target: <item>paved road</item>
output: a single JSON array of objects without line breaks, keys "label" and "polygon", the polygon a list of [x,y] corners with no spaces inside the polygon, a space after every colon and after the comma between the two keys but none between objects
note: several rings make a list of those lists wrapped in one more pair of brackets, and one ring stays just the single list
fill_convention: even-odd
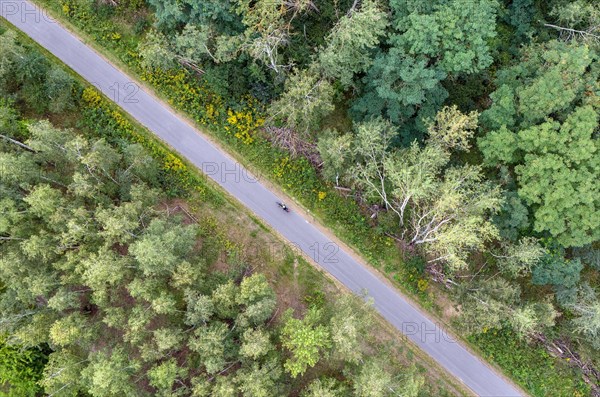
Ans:
[{"label": "paved road", "polygon": [[281,199],[255,179],[229,156],[212,145],[202,134],[180,118],[167,106],[143,90],[136,91],[136,86],[131,84],[132,79],[114,67],[73,35],[28,2],[0,0],[1,15],[52,53],[88,81],[93,83],[136,119],[199,168],[203,170],[221,186],[287,239],[295,244],[349,289],[356,292],[366,290],[373,299],[376,309],[391,323],[400,330],[411,340],[479,396],[498,397],[522,396],[523,395],[501,376],[448,336],[425,315],[414,307],[402,296],[343,250],[338,250],[323,233],[297,213],[285,213],[274,204]]}]

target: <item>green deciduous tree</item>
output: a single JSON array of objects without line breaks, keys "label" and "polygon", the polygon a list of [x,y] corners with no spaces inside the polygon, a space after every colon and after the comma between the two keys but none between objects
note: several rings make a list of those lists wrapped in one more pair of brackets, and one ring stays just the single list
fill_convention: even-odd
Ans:
[{"label": "green deciduous tree", "polygon": [[552,49],[544,53],[543,57],[545,61],[557,64],[554,68],[550,68],[532,81],[530,85],[524,87],[516,93],[519,99],[518,112],[523,116],[525,125],[541,121],[548,116],[569,109],[571,104],[576,98],[577,94],[585,89],[585,81],[581,78],[590,62],[592,57],[584,47],[566,47],[567,53],[563,54],[557,53],[560,48]]},{"label": "green deciduous tree", "polygon": [[530,303],[512,310],[511,315],[508,320],[516,334],[521,338],[525,338],[532,335],[537,332],[543,331],[546,328],[551,327],[555,324],[555,320],[558,316],[558,313],[550,302],[537,302],[533,303]]},{"label": "green deciduous tree", "polygon": [[236,380],[239,389],[244,396],[253,397],[267,397],[275,395],[280,395],[282,391],[282,384],[279,382],[283,372],[281,368],[281,364],[278,360],[275,359],[267,361],[263,364],[255,363],[250,366],[243,368],[237,373]]},{"label": "green deciduous tree", "polygon": [[156,345],[158,351],[163,354],[181,349],[184,336],[177,328],[171,327],[165,327],[153,331],[154,335],[154,341]]},{"label": "green deciduous tree", "polygon": [[108,396],[124,396],[126,397],[138,395],[137,386],[132,381],[131,377],[138,368],[139,363],[132,359],[126,352],[118,348],[111,351],[103,351],[92,354],[90,359],[90,363],[81,373],[82,379],[88,384],[88,391],[93,397]]},{"label": "green deciduous tree", "polygon": [[223,323],[215,321],[208,325],[197,328],[194,333],[194,338],[189,342],[190,348],[198,353],[202,364],[206,369],[209,374],[215,374],[224,369],[231,352],[229,351],[231,348],[229,339],[229,328]]},{"label": "green deciduous tree", "polygon": [[235,397],[239,395],[239,391],[235,382],[235,379],[230,376],[219,376],[216,381],[212,389],[210,396],[221,397]]},{"label": "green deciduous tree", "polygon": [[513,277],[526,275],[530,274],[533,268],[542,261],[547,252],[541,245],[537,239],[530,237],[524,237],[516,243],[504,242],[503,247],[503,252],[499,255],[495,255],[497,259],[499,268],[507,274]]},{"label": "green deciduous tree", "polygon": [[49,100],[48,108],[52,113],[57,113],[72,109],[74,105],[74,98],[73,93],[75,82],[73,78],[61,68],[56,67],[52,67],[47,75],[45,84],[46,94]]},{"label": "green deciduous tree", "polygon": [[471,146],[471,141],[478,126],[478,112],[462,113],[456,105],[442,108],[436,115],[433,121],[429,123],[428,134],[428,141],[447,151],[469,151]]},{"label": "green deciduous tree", "polygon": [[482,114],[482,125],[490,130],[497,130],[504,126],[513,131],[527,128],[544,121],[548,116],[562,122],[577,107],[594,102],[594,96],[588,94],[598,88],[598,70],[589,67],[597,55],[593,50],[586,46],[555,41],[550,41],[546,43],[527,46],[522,49],[519,63],[499,70],[495,83],[498,89],[491,94],[492,106]]},{"label": "green deciduous tree", "polygon": [[44,370],[44,377],[40,382],[44,389],[49,395],[61,396],[69,396],[76,395],[86,390],[86,386],[83,381],[81,371],[87,366],[87,359],[83,359],[70,350],[62,350],[52,352],[49,357],[49,361]]},{"label": "green deciduous tree", "polygon": [[213,302],[210,297],[193,291],[187,291],[185,299],[187,304],[185,324],[192,326],[205,325],[210,319],[215,310]]},{"label": "green deciduous tree", "polygon": [[585,245],[600,238],[600,206],[598,186],[593,181],[600,178],[599,168],[598,143],[593,136],[598,120],[597,112],[590,106],[577,108],[563,123],[552,120],[522,130],[515,134],[504,127],[497,131],[491,133],[481,141],[480,146],[489,165],[496,161],[514,165],[519,187],[518,193],[534,211],[534,229],[538,232],[547,232],[565,247]]},{"label": "green deciduous tree", "polygon": [[379,119],[357,125],[351,148],[344,155],[351,159],[345,178],[355,187],[363,191],[367,199],[383,204],[387,210],[394,214],[398,222],[398,230],[390,230],[412,246],[425,245],[431,254],[433,261],[444,261],[454,270],[467,267],[466,260],[469,252],[482,248],[484,243],[498,234],[488,218],[490,214],[498,210],[501,202],[498,188],[486,182],[479,167],[471,166],[450,166],[450,149],[468,149],[467,143],[476,123],[476,114],[464,115],[454,107],[443,111],[430,125],[430,137],[423,148],[415,143],[408,148],[390,149],[394,133],[391,125]]},{"label": "green deciduous tree", "polygon": [[178,26],[189,23],[199,25],[206,25],[211,24],[223,31],[229,31],[237,27],[241,29],[241,22],[235,12],[235,1],[227,0],[210,0],[199,2],[184,0],[185,1],[163,0],[149,0],[149,4],[153,7],[155,13],[157,26],[165,31],[170,30]]},{"label": "green deciduous tree", "polygon": [[382,364],[374,359],[370,359],[363,364],[354,381],[353,387],[355,396],[360,397],[383,397],[388,395],[394,384],[392,375],[383,368]]},{"label": "green deciduous tree", "polygon": [[15,75],[17,80],[21,85],[18,93],[21,98],[38,113],[42,113],[47,109],[48,103],[48,99],[45,88],[47,76],[50,69],[50,65],[46,58],[39,53],[35,52],[29,52],[16,59]]},{"label": "green deciduous tree", "polygon": [[520,62],[499,71],[496,84],[499,88],[491,96],[493,102],[491,107],[482,114],[482,124],[490,130],[479,142],[486,165],[495,166],[499,163],[513,172],[517,196],[511,196],[522,214],[524,203],[533,215],[533,228],[535,232],[553,237],[562,247],[574,247],[583,246],[599,239],[600,215],[597,184],[590,182],[599,178],[598,169],[598,144],[593,135],[598,122],[597,97],[599,70],[590,66],[598,56],[590,46],[573,43],[550,41],[542,44],[531,45],[522,49]]},{"label": "green deciduous tree", "polygon": [[539,285],[552,285],[556,287],[571,288],[575,287],[578,283],[580,279],[580,273],[583,268],[582,262],[578,258],[571,260],[564,259],[564,252],[550,253],[543,256],[542,260],[533,268],[532,275],[532,283]]},{"label": "green deciduous tree", "polygon": [[285,17],[288,8],[281,1],[261,0],[255,1],[243,0],[239,0],[237,12],[242,16],[242,21],[246,27],[245,36],[243,47],[248,54],[253,58],[263,63],[269,68],[278,73],[282,73],[286,66],[280,54],[280,49],[288,44],[290,26]]},{"label": "green deciduous tree", "polygon": [[14,75],[18,59],[24,56],[25,50],[18,44],[16,33],[12,30],[8,30],[0,35],[0,87],[0,92],[4,92],[8,87],[9,78],[11,74]]},{"label": "green deciduous tree", "polygon": [[197,231],[194,227],[186,227],[169,225],[168,221],[157,219],[152,221],[145,231],[144,235],[130,246],[130,252],[136,259],[143,273],[148,276],[170,275],[179,263],[180,258],[185,256],[192,250]]},{"label": "green deciduous tree", "polygon": [[420,139],[427,128],[425,120],[434,116],[449,95],[440,83],[450,74],[455,76],[476,73],[488,67],[492,62],[490,40],[496,35],[495,24],[498,3],[493,0],[438,0],[429,2],[425,5],[416,0],[391,0],[390,4],[391,14],[390,30],[386,45],[388,51],[381,51],[376,57],[371,68],[363,81],[364,85],[363,91],[353,105],[353,111],[359,118],[369,118],[373,116],[383,116],[402,128],[401,132],[406,142],[410,143],[416,138]]},{"label": "green deciduous tree", "polygon": [[277,303],[275,295],[263,274],[257,274],[243,279],[240,285],[240,292],[237,298],[237,303],[243,307],[243,312],[238,316],[237,321],[244,326],[251,325],[255,326],[268,320],[273,315]]},{"label": "green deciduous tree", "polygon": [[209,42],[213,36],[213,34],[207,26],[198,26],[189,24],[184,27],[181,33],[175,36],[174,45],[174,49],[179,56],[180,62],[185,65],[189,63],[199,63],[200,61],[209,57],[214,60],[216,60],[213,54],[214,50],[209,49]]},{"label": "green deciduous tree", "polygon": [[379,40],[388,24],[388,18],[379,0],[366,0],[361,2],[360,8],[350,10],[348,14],[341,17],[329,34],[326,41],[326,45],[319,53],[318,58],[319,66],[326,76],[339,82],[342,87],[349,87],[352,83],[355,74],[366,71],[370,67],[373,49],[379,44]]},{"label": "green deciduous tree", "polygon": [[[425,128],[423,120],[433,116],[448,95],[440,83],[446,76],[445,72],[428,65],[428,61],[424,56],[414,57],[409,55],[402,49],[394,47],[387,53],[381,53],[377,55],[363,80],[364,84],[363,94],[352,104],[352,112],[359,118],[368,118],[372,116],[382,116],[388,119],[393,123],[401,126],[407,124],[402,133],[406,141],[411,142],[415,137],[420,138]],[[412,130],[416,126],[422,132],[417,135]],[[408,123],[418,114],[419,119],[415,123]]]},{"label": "green deciduous tree", "polygon": [[559,3],[551,10],[550,15],[553,19],[552,23],[545,24],[546,27],[556,29],[559,33],[561,38],[565,40],[577,40],[593,45],[597,45],[600,40],[600,11],[595,6],[592,1],[581,0],[571,1],[563,4]]},{"label": "green deciduous tree", "polygon": [[479,282],[469,286],[466,296],[461,300],[462,306],[462,318],[466,327],[471,333],[486,332],[490,329],[495,328],[500,328],[507,315],[507,307],[515,307],[519,303],[520,295],[520,291],[518,287],[503,279],[497,278],[495,279]]},{"label": "green deciduous tree", "polygon": [[245,330],[242,336],[242,344],[240,348],[240,355],[243,357],[255,360],[266,355],[274,349],[274,346],[271,341],[269,332],[267,330],[260,328],[254,329],[250,328]]},{"label": "green deciduous tree", "polygon": [[[24,125],[21,121],[18,113],[14,107],[13,101],[4,98],[0,98],[0,131],[2,131],[2,135],[5,139],[10,137],[15,138],[19,138],[24,135],[25,131]],[[14,140],[17,142],[19,140]]]},{"label": "green deciduous tree", "polygon": [[547,328],[553,326],[558,313],[551,303],[547,301],[535,302],[522,302],[520,288],[504,279],[500,278],[478,280],[466,286],[465,295],[462,300],[462,320],[470,333],[486,332],[491,329],[499,329],[506,325],[510,326],[519,337],[526,338]]},{"label": "green deciduous tree", "polygon": [[92,327],[81,314],[76,312],[61,318],[52,324],[49,330],[49,334],[51,345],[51,347],[57,346],[64,347],[74,345],[86,346],[89,342],[92,331]]},{"label": "green deciduous tree", "polygon": [[212,299],[216,315],[223,319],[232,319],[236,317],[239,311],[236,300],[240,288],[231,281],[228,282],[220,285],[212,292]]},{"label": "green deciduous tree", "polygon": [[363,354],[361,344],[362,339],[361,336],[367,332],[367,325],[371,317],[365,306],[364,308],[365,303],[352,296],[345,296],[336,302],[334,308],[334,313],[330,321],[330,331],[332,346],[332,356],[348,363],[357,364],[362,358]]},{"label": "green deciduous tree", "polygon": [[311,67],[305,70],[297,70],[290,75],[285,85],[285,91],[279,99],[272,103],[269,109],[270,116],[273,122],[278,122],[283,124],[287,127],[305,136],[317,128],[322,119],[334,109],[333,102],[333,88],[330,82],[318,73],[316,67]]},{"label": "green deciduous tree", "polygon": [[393,12],[392,25],[399,31],[397,35],[391,37],[392,42],[407,49],[408,53],[412,55],[424,55],[431,59],[436,59],[438,66],[448,73],[475,73],[489,66],[492,62],[489,40],[496,35],[495,22],[498,3],[492,0],[445,0],[433,1],[424,6],[420,2],[413,0],[391,0],[390,5]]},{"label": "green deciduous tree", "polygon": [[172,358],[155,366],[148,371],[148,376],[150,380],[150,384],[157,390],[159,396],[172,397],[184,394],[187,388],[183,382],[183,380],[187,375],[187,369],[177,365],[176,361]]},{"label": "green deciduous tree", "polygon": [[302,395],[304,397],[341,397],[347,395],[347,389],[342,385],[334,379],[328,378],[323,379],[318,379],[312,382],[306,389]]},{"label": "green deciduous tree", "polygon": [[564,247],[581,246],[600,239],[600,187],[592,181],[600,179],[600,145],[593,135],[598,123],[598,115],[591,107],[587,106],[576,110],[560,127],[556,122],[550,122],[519,132],[519,148],[525,152],[522,164],[515,167],[520,185],[519,193],[535,210],[534,227],[538,232],[549,231]]},{"label": "green deciduous tree", "polygon": [[339,134],[335,131],[327,130],[319,137],[317,147],[322,159],[324,167],[321,171],[324,178],[329,181],[334,181],[336,186],[340,186],[340,181],[345,174],[347,169],[350,165],[351,160],[347,155],[350,151],[352,147],[352,143],[353,139],[351,134]]},{"label": "green deciduous tree", "polygon": [[588,285],[583,285],[580,289],[578,295],[578,299],[568,307],[575,313],[576,317],[570,321],[575,333],[584,336],[594,348],[600,350],[600,301],[595,291]]},{"label": "green deciduous tree", "polygon": [[321,313],[315,309],[310,309],[303,319],[299,319],[293,318],[291,310],[286,312],[286,317],[281,334],[282,345],[289,350],[291,357],[285,361],[284,367],[294,378],[305,373],[308,368],[316,365],[325,350],[331,346],[330,334],[328,329],[324,325],[318,324],[321,320]]},{"label": "green deciduous tree", "polygon": [[88,286],[94,290],[94,293],[101,294],[104,290],[108,294],[110,289],[114,288],[124,281],[127,275],[130,270],[127,268],[133,268],[133,263],[109,250],[103,247],[97,254],[92,254],[88,257],[82,260],[81,264],[82,278]]},{"label": "green deciduous tree", "polygon": [[159,31],[153,30],[148,33],[145,39],[138,47],[142,66],[148,69],[158,68],[161,69],[170,69],[175,67],[177,63],[194,71],[200,74],[205,72],[203,65],[209,61],[218,62],[228,60],[230,58],[220,56],[223,50],[219,50],[219,42],[222,42],[225,38],[215,36],[215,34],[208,25],[197,26],[192,24],[188,24],[183,28],[181,32],[177,33],[172,37],[167,36]]},{"label": "green deciduous tree", "polygon": [[177,55],[172,48],[168,38],[163,34],[157,31],[150,31],[147,35],[144,42],[138,48],[141,60],[141,65],[147,69],[158,68],[166,70],[173,68],[176,64],[176,59]]}]

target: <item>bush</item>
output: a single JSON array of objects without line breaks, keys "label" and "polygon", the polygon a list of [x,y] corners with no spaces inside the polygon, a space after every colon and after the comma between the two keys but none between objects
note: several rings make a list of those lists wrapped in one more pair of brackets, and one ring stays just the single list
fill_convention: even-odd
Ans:
[{"label": "bush", "polygon": [[161,165],[160,181],[163,188],[169,196],[176,197],[195,192],[199,193],[204,200],[219,201],[218,196],[214,195],[196,170],[190,170],[186,164],[180,158],[164,147],[155,139],[146,137],[135,130],[134,126],[110,103],[105,99],[92,87],[84,88],[81,95],[81,104],[83,108],[83,121],[86,127],[112,142],[117,144],[121,140],[142,145]]},{"label": "bush", "polygon": [[42,377],[44,367],[48,360],[48,354],[49,352],[47,348],[24,348],[7,344],[5,337],[0,335],[0,396],[13,397],[26,397],[39,395],[41,389],[37,383]]},{"label": "bush", "polygon": [[512,375],[515,380],[533,395],[537,397],[556,396],[589,396],[589,387],[582,382],[576,383],[576,379],[581,377],[574,376],[573,371],[566,363],[561,363],[547,352],[542,346],[530,344],[520,339],[509,329],[505,329],[469,336],[468,340],[480,348],[487,359],[499,365]]}]

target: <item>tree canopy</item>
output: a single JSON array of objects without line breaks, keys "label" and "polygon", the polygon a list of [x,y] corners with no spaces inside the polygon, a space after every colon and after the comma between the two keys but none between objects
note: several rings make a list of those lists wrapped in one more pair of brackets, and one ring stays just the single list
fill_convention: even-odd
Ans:
[{"label": "tree canopy", "polygon": [[598,113],[586,92],[598,84],[598,72],[588,68],[595,56],[586,46],[553,42],[535,51],[533,47],[524,51],[533,57],[526,63],[509,68],[498,76],[499,89],[490,96],[495,100],[494,105],[483,113],[482,118],[486,124],[494,129],[479,141],[487,165],[494,166],[499,163],[513,166],[517,181],[519,195],[533,210],[535,231],[548,233],[565,247],[582,246],[597,240],[600,223],[599,193],[597,184],[592,182],[600,178],[598,162],[598,141],[594,136],[598,123]]},{"label": "tree canopy", "polygon": [[[312,306],[306,315],[297,317],[287,314],[279,321],[275,321],[279,300],[266,276],[244,267],[241,272],[219,272],[211,268],[219,257],[204,255],[198,244],[203,244],[199,224],[187,224],[164,208],[168,199],[155,175],[160,172],[157,163],[140,145],[124,143],[115,146],[108,141],[57,128],[47,121],[26,122],[6,103],[0,115],[2,124],[25,123],[25,130],[0,141],[0,188],[2,192],[0,220],[0,352],[0,385],[10,381],[10,390],[21,395],[35,395],[40,392],[36,381],[48,395],[133,396],[245,395],[264,396],[290,394],[290,379],[300,377],[322,359],[350,385],[358,381],[362,352],[366,347],[360,336],[368,325],[367,310],[350,297],[334,303],[337,314]],[[392,367],[381,369],[383,376],[392,376]],[[407,372],[406,382],[412,382],[412,375]],[[29,370],[20,364],[31,362]]]}]

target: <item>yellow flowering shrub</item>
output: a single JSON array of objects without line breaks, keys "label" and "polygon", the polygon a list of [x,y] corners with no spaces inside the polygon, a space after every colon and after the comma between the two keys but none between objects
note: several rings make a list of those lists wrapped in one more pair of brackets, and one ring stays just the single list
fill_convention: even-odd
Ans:
[{"label": "yellow flowering shrub", "polygon": [[128,130],[132,128],[132,127],[131,123],[118,111],[117,110],[113,110],[111,114],[111,116],[116,123],[119,127]]},{"label": "yellow flowering shrub", "polygon": [[283,178],[283,177],[286,172],[286,168],[290,168],[290,160],[288,156],[285,156],[280,159],[278,163],[276,163],[274,168],[273,169],[274,176],[278,178]]},{"label": "yellow flowering shrub", "polygon": [[167,170],[172,170],[176,171],[185,169],[185,166],[182,161],[171,153],[168,153],[164,161],[164,168]]},{"label": "yellow flowering shrub", "polygon": [[193,189],[201,193],[205,193],[205,188],[195,175],[191,172],[181,159],[163,147],[153,139],[149,139],[137,132],[131,122],[93,87],[86,87],[82,93],[82,102],[90,109],[95,110],[109,118],[109,123],[115,127],[119,135],[131,141],[142,145],[161,163],[164,170],[174,174],[184,187]]},{"label": "yellow flowering shrub", "polygon": [[417,287],[419,291],[420,292],[424,292],[427,290],[428,286],[428,280],[423,278],[421,278],[418,280]]},{"label": "yellow flowering shrub", "polygon": [[153,85],[160,87],[167,93],[169,103],[194,115],[195,120],[204,125],[218,126],[225,121],[219,118],[225,113],[222,97],[210,92],[196,76],[190,76],[190,72],[184,69],[169,70],[156,69],[151,70],[145,69],[142,73],[142,80],[146,81]]},{"label": "yellow flowering shrub", "polygon": [[79,22],[86,24],[89,23],[93,23],[93,16],[90,14],[88,6],[81,4],[74,0],[61,0],[60,3],[60,11],[70,19],[74,21]]},{"label": "yellow flowering shrub", "polygon": [[116,32],[109,32],[111,33],[106,33],[102,35],[102,39],[109,42],[117,42],[121,40],[122,36],[120,33]]},{"label": "yellow flowering shrub", "polygon": [[206,105],[206,117],[210,120],[214,122],[219,115],[219,112],[213,103],[210,103]]},{"label": "yellow flowering shrub", "polygon": [[234,111],[229,108],[227,122],[229,124],[225,128],[229,133],[233,133],[235,137],[241,140],[245,144],[251,144],[254,140],[253,135],[255,131],[263,125],[262,119],[255,119],[252,111]]},{"label": "yellow flowering shrub", "polygon": [[88,87],[83,90],[82,97],[82,99],[91,107],[99,107],[103,100],[102,96],[100,95],[96,89],[91,87]]},{"label": "yellow flowering shrub", "polygon": [[262,107],[257,99],[249,95],[242,98],[242,105],[240,109],[227,108],[222,98],[207,88],[202,81],[185,69],[167,70],[157,68],[151,70],[145,69],[142,74],[142,80],[146,81],[153,85],[161,87],[167,95],[167,99],[169,103],[193,115],[200,124],[212,127],[221,127],[228,135],[232,135],[244,144],[248,145],[254,142],[256,131],[262,127],[265,121]]}]

